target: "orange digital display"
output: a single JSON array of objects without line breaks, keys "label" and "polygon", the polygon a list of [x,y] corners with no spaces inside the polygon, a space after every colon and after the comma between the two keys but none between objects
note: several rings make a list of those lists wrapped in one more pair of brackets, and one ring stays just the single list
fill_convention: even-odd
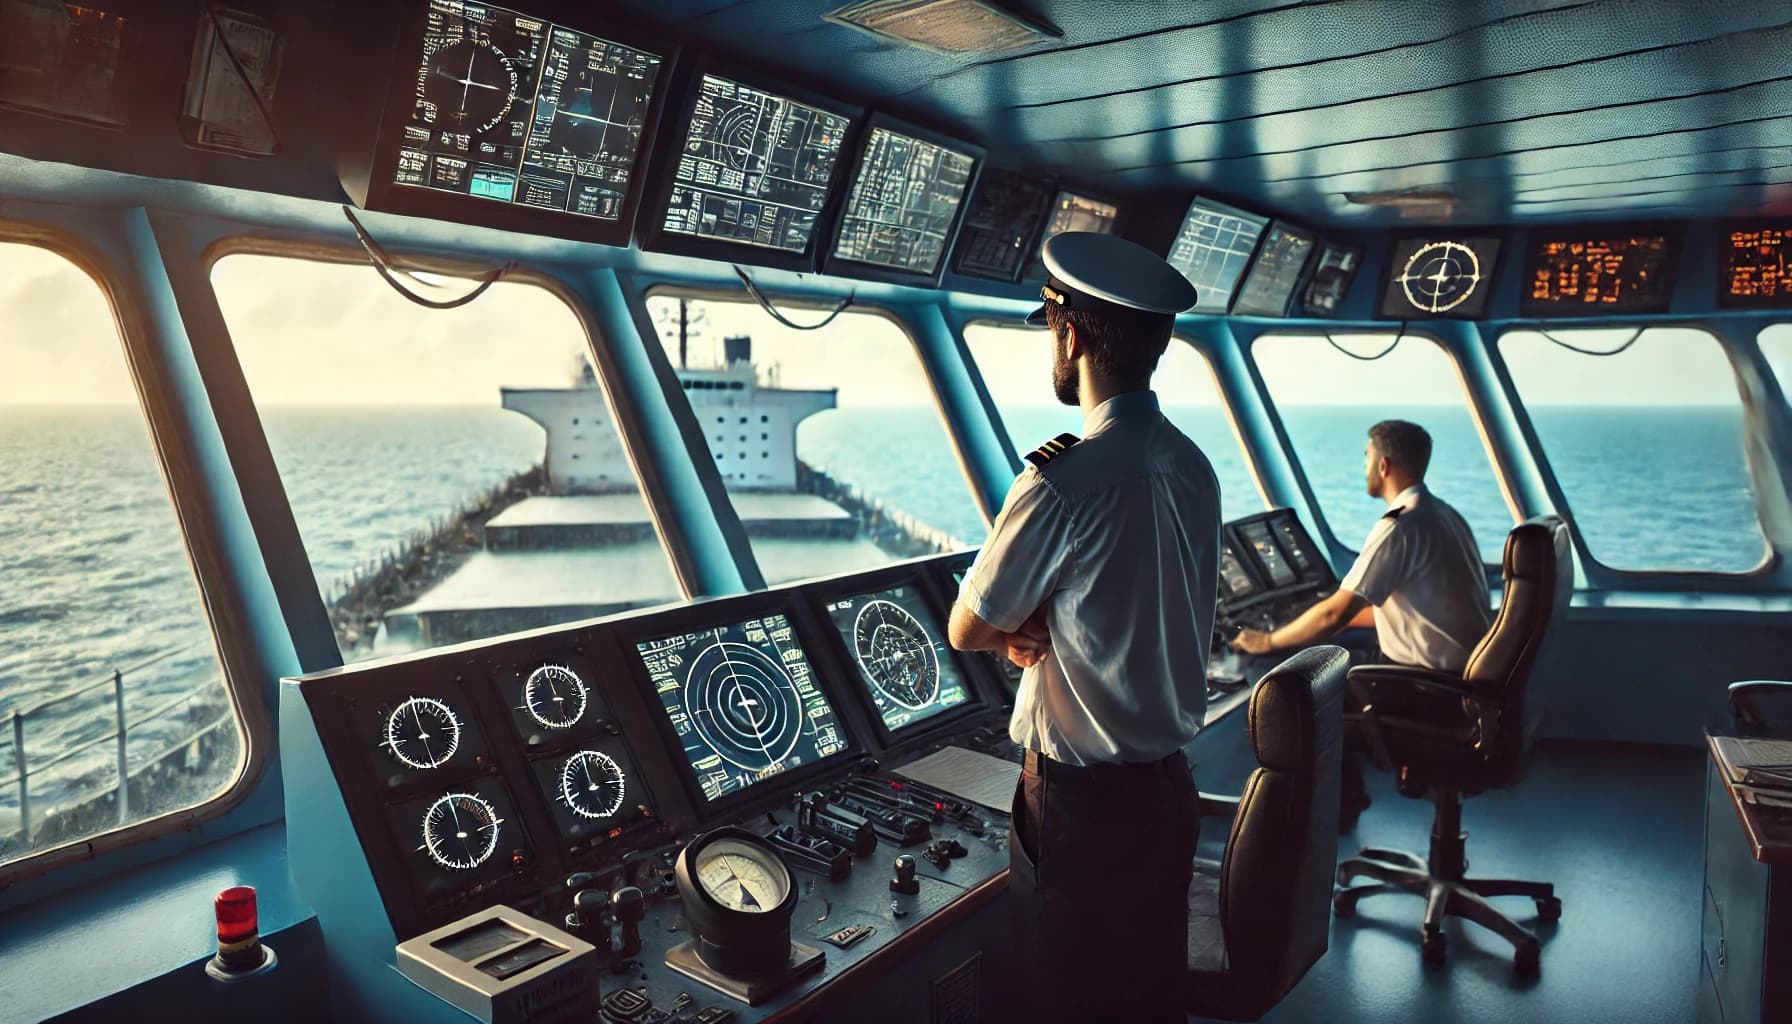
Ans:
[{"label": "orange digital display", "polygon": [[1571,235],[1532,236],[1521,308],[1525,316],[1560,316],[1662,312],[1668,308],[1673,286],[1672,254],[1669,236],[1663,233],[1630,232],[1578,233]]},{"label": "orange digital display", "polygon": [[1792,222],[1772,225],[1760,224],[1738,226],[1722,235],[1717,302],[1722,307],[1792,307]]}]

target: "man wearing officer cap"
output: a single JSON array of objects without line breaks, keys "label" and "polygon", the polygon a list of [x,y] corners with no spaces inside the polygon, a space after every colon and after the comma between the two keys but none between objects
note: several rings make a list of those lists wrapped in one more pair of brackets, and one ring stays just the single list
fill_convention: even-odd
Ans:
[{"label": "man wearing officer cap", "polygon": [[1084,412],[1083,436],[1061,435],[1030,454],[958,596],[950,624],[951,643],[961,650],[998,650],[1026,669],[1010,723],[1011,737],[1027,751],[1011,823],[1009,892],[1019,984],[1029,1020],[1182,1021],[1181,990],[1186,968],[1187,900],[1198,823],[1194,782],[1181,749],[1197,732],[1205,711],[1205,661],[1213,624],[1220,519],[1218,483],[1203,452],[1163,416],[1149,380],[1170,339],[1175,314],[1195,305],[1195,288],[1162,258],[1124,239],[1093,233],[1062,233],[1045,244],[1045,306],[1027,319],[1050,327],[1055,395]]}]

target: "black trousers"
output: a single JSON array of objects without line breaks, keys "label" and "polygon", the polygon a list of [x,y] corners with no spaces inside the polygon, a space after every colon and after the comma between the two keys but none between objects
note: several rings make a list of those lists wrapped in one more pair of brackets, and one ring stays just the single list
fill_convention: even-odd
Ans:
[{"label": "black trousers", "polygon": [[1187,897],[1198,830],[1197,793],[1185,758],[1179,753],[1160,762],[1076,768],[1030,753],[1015,796],[1010,833],[1010,898],[1018,996],[1017,1021],[1053,1022],[1123,1020],[1130,1022],[1186,1021],[1182,995],[1187,963]]}]

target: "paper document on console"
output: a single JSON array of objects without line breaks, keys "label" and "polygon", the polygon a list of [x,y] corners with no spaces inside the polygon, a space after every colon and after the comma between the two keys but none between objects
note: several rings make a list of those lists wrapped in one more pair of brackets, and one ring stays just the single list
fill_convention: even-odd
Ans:
[{"label": "paper document on console", "polygon": [[1765,738],[1744,738],[1718,736],[1711,738],[1721,764],[1733,782],[1762,786],[1792,789],[1792,740]]},{"label": "paper document on console", "polygon": [[899,774],[962,799],[1005,814],[1010,810],[1021,770],[1019,765],[992,756],[956,746],[947,746],[939,751],[893,770]]}]

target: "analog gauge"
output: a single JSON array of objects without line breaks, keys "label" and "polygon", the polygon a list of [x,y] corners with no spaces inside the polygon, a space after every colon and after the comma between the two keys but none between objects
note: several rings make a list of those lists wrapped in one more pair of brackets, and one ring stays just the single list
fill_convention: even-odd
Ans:
[{"label": "analog gauge", "polygon": [[382,745],[401,763],[413,769],[433,769],[447,762],[458,751],[461,735],[460,722],[448,705],[438,699],[426,697],[412,697],[403,702],[387,716]]},{"label": "analog gauge", "polygon": [[422,97],[434,107],[438,117],[462,131],[476,134],[489,131],[505,118],[517,99],[518,78],[510,59],[485,39],[470,39],[453,43],[436,50],[428,59],[422,84]]},{"label": "analog gauge", "polygon": [[564,729],[576,724],[584,714],[588,701],[588,691],[580,677],[569,668],[556,665],[547,665],[536,669],[527,677],[524,687],[524,708],[532,719],[544,727],[552,729]]},{"label": "analog gauge", "polygon": [[704,846],[695,858],[697,878],[704,891],[725,909],[746,913],[766,913],[779,907],[790,893],[790,872],[769,848],[749,844],[734,838],[718,838]]},{"label": "analog gauge", "polygon": [[488,800],[471,793],[450,793],[434,801],[426,811],[422,824],[422,845],[418,849],[439,865],[450,870],[470,870],[485,862],[496,849],[502,820]]},{"label": "analog gauge", "polygon": [[584,750],[569,757],[561,769],[559,783],[561,801],[574,813],[585,819],[600,819],[615,815],[622,805],[626,789],[625,775],[616,761],[608,755],[598,751]]}]

